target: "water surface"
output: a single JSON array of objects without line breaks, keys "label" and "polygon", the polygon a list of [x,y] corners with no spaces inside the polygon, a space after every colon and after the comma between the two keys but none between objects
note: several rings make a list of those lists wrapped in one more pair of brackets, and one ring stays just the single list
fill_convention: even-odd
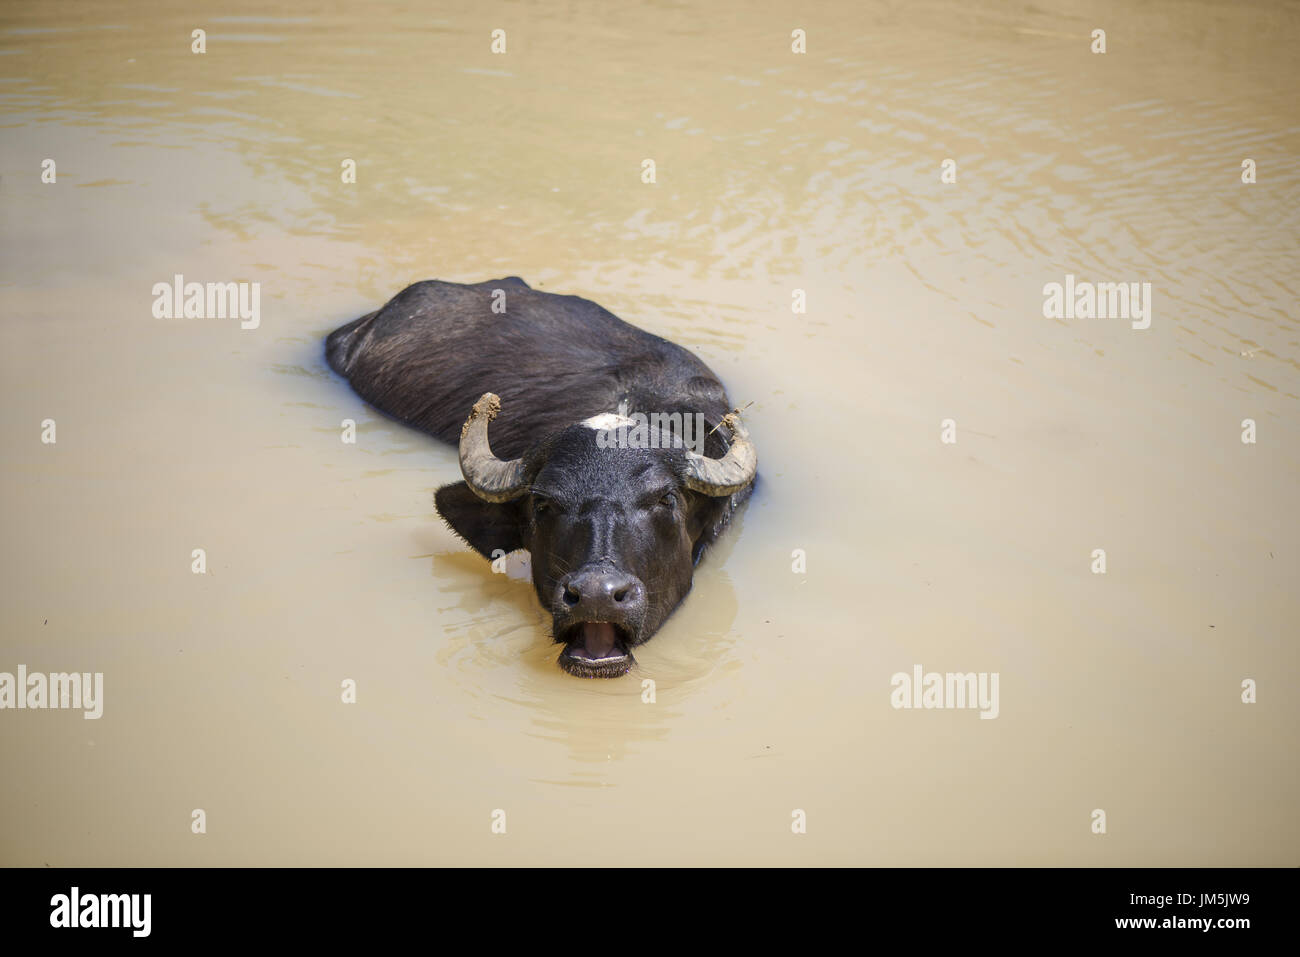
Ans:
[{"label": "water surface", "polygon": [[[0,499],[4,504],[0,670],[103,671],[104,718],[52,711],[0,713],[0,862],[21,865],[435,863],[1296,864],[1297,824],[1300,328],[1297,324],[1296,4],[891,2],[673,4],[378,3],[269,15],[265,4],[11,4],[0,18]],[[693,595],[618,682],[579,681],[561,673],[520,554],[495,576],[434,515],[431,490],[458,477],[455,451],[377,415],[322,365],[320,337],[420,278],[476,281],[508,275],[585,297],[700,354],[742,404],[759,450],[763,484],[732,531],[699,568]],[[1066,277],[1152,283],[1152,325],[1043,318],[1043,285]],[[1000,712],[893,710],[889,679],[914,667],[1000,674]],[[190,280],[260,282],[262,322],[154,319],[151,287],[180,273]],[[208,574],[191,574],[192,549],[206,549]],[[1093,29],[1107,30],[1107,54],[1089,52]],[[207,811],[207,834],[190,833],[192,809]],[[1240,702],[1245,678],[1258,681],[1258,704]],[[346,418],[359,423],[355,446],[339,441]],[[807,31],[807,54],[790,52],[793,29]],[[40,443],[45,418],[57,420],[57,444]],[[1107,811],[1108,834],[1090,832],[1095,808]],[[807,834],[791,834],[792,810],[807,812]],[[1257,162],[1258,183],[1240,182],[1244,158]],[[191,53],[193,29],[206,29],[207,53]]]}]

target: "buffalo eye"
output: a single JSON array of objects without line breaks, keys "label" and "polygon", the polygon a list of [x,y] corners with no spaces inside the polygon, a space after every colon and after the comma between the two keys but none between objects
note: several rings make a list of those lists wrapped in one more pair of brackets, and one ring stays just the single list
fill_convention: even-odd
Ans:
[{"label": "buffalo eye", "polygon": [[671,509],[675,508],[678,500],[675,492],[670,491],[663,495],[659,502],[659,505],[666,508]]},{"label": "buffalo eye", "polygon": [[552,507],[550,500],[543,497],[533,497],[532,510],[534,520],[540,519],[551,511]]}]

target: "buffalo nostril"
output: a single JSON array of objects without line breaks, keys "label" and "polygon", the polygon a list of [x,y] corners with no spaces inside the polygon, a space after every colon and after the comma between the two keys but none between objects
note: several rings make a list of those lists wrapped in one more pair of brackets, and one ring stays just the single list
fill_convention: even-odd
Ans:
[{"label": "buffalo nostril", "polygon": [[608,620],[606,616],[634,615],[645,601],[645,588],[636,577],[600,566],[578,570],[560,579],[556,603],[568,613],[597,621]]}]

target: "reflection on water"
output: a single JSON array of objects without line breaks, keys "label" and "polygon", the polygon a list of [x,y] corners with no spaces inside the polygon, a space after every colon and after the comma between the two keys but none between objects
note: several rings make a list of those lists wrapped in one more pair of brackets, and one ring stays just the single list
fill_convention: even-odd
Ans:
[{"label": "reflection on water", "polygon": [[[1300,679],[1294,647],[1300,375],[1296,304],[1296,10],[1289,4],[827,3],[807,12],[776,3],[564,5],[386,3],[280,16],[239,0],[216,8],[112,3],[14,7],[0,21],[0,360],[6,416],[0,488],[6,506],[4,669],[104,670],[109,703],[98,724],[24,712],[0,719],[0,752],[23,783],[0,794],[0,859],[8,863],[429,863],[639,862],[1281,864],[1296,852],[1295,704],[1266,691],[1253,709],[1237,702],[1242,677],[1279,690]],[[578,293],[701,354],[743,405],[762,456],[762,489],[697,573],[694,593],[622,681],[579,682],[562,674],[522,555],[496,575],[433,515],[431,490],[457,476],[456,453],[375,414],[323,366],[319,337],[421,278],[475,281],[512,274],[550,291]],[[892,711],[888,678],[914,666],[1001,673],[1001,717]],[[151,318],[149,288],[180,273],[197,281],[260,281],[263,324]],[[1042,288],[1065,277],[1153,284],[1153,324],[1042,318]],[[607,819],[634,822],[617,847],[576,845],[561,835]],[[221,823],[200,847],[170,823],[197,805]],[[1123,824],[1101,841],[1086,826],[1097,805]],[[510,812],[509,842],[492,842],[488,813]],[[33,422],[58,420],[57,445],[37,444]],[[809,834],[791,840],[790,809],[809,811]],[[342,679],[358,681],[358,704],[339,703]],[[789,53],[793,28],[807,30],[808,54]],[[210,555],[207,576],[189,573],[196,547]],[[1108,574],[1090,574],[1093,549],[1107,549]],[[1088,52],[1095,28],[1107,30],[1108,53]],[[488,48],[496,27],[508,31],[506,56]],[[1258,444],[1238,440],[1245,418],[1258,423]],[[938,441],[943,420],[956,421],[957,444]],[[190,52],[193,29],[206,29],[206,54]],[[340,442],[341,420],[355,420],[357,443]],[[57,161],[57,183],[40,182],[43,160]]]},{"label": "reflection on water", "polygon": [[[523,710],[518,719],[530,722],[525,735],[563,744],[573,762],[566,776],[548,783],[587,786],[594,774],[586,765],[619,759],[646,740],[664,739],[681,716],[670,703],[707,680],[725,662],[735,637],[731,630],[737,611],[736,595],[723,566],[735,539],[731,537],[698,575],[696,587],[706,600],[689,602],[673,619],[671,652],[661,653],[661,641],[636,649],[637,664],[628,680],[576,682],[555,666],[560,647],[551,640],[550,621],[534,596],[526,552],[510,557],[505,573],[485,578],[482,560],[469,551],[443,552],[430,556],[441,593],[455,602],[438,608],[437,660],[446,667],[467,701],[489,695],[495,704]],[[659,684],[672,691],[664,701],[659,700]]]}]

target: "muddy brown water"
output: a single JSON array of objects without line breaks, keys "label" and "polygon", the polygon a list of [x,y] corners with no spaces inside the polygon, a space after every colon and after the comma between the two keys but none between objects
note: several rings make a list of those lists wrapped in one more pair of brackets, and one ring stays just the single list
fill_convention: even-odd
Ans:
[{"label": "muddy brown water", "polygon": [[[9,4],[0,17],[0,422],[1,670],[103,672],[103,717],[58,710],[0,711],[0,864],[430,864],[435,863],[1296,864],[1297,822],[1300,333],[1297,320],[1297,6],[1292,3],[820,3],[814,11],[778,4],[380,4],[278,15],[237,0],[216,5]],[[497,576],[437,521],[430,494],[458,475],[455,452],[377,415],[322,365],[320,337],[420,278],[474,281],[515,274],[546,290],[580,294],[699,353],[748,409],[763,482],[732,531],[699,568],[693,594],[621,681],[579,681],[560,672],[520,554]],[[188,281],[260,283],[260,321],[153,318],[151,288],[179,273]],[[891,676],[923,670],[998,674],[998,714],[891,707]],[[1044,318],[1044,284],[1079,280],[1151,283],[1152,320]],[[791,53],[792,30],[806,30],[807,54]]]}]

